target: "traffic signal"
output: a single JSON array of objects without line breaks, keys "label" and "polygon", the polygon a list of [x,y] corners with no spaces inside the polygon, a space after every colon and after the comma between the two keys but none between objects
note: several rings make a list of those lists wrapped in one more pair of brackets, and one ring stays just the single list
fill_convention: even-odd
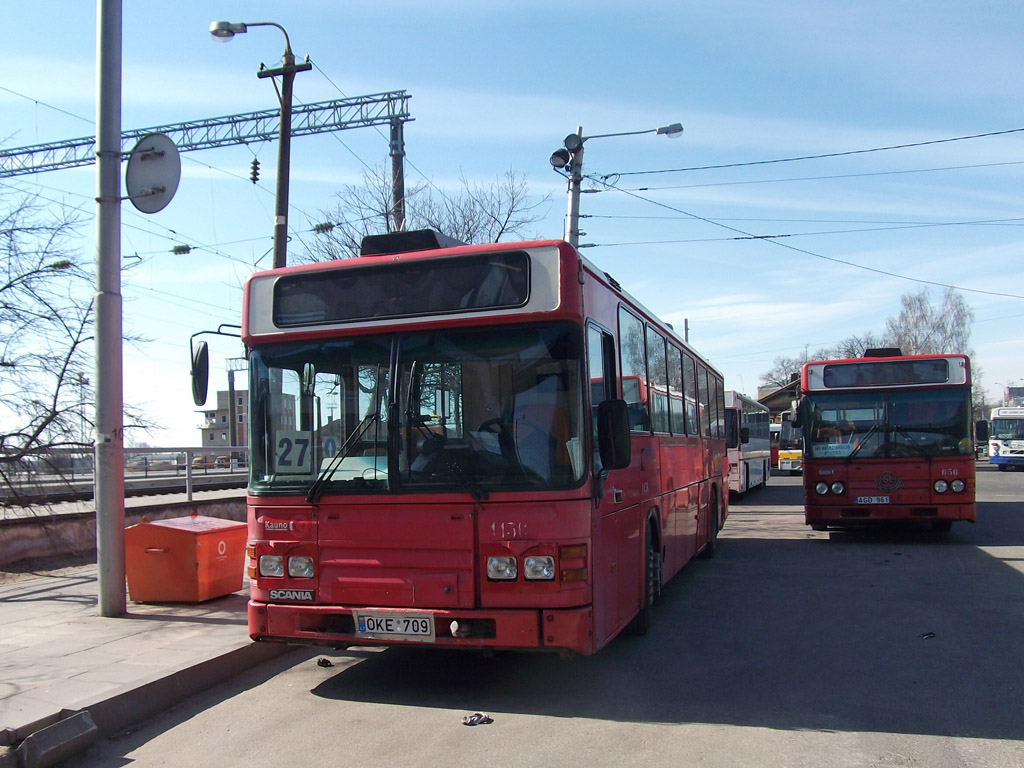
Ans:
[{"label": "traffic signal", "polygon": [[254,157],[251,163],[251,172],[250,177],[253,184],[256,184],[259,178],[259,163],[258,159]]}]

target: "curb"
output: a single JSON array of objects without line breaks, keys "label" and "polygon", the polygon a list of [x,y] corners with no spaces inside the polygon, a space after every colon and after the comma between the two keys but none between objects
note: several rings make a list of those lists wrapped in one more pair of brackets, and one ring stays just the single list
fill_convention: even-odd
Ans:
[{"label": "curb", "polygon": [[107,738],[173,706],[192,695],[214,687],[260,664],[296,650],[300,646],[255,642],[203,661],[144,684],[77,702],[52,716],[26,726],[35,730],[25,735],[20,728],[16,732],[21,744],[0,749],[0,768],[46,768],[86,749],[97,739]]}]

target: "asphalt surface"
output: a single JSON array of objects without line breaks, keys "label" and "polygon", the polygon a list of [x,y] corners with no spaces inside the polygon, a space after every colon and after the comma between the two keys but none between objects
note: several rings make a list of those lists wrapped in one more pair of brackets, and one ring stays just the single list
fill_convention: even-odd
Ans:
[{"label": "asphalt surface", "polygon": [[[239,591],[201,603],[145,604],[129,602],[126,616],[115,618],[100,617],[98,607],[97,565],[87,565],[0,586],[0,767],[51,765],[51,759],[70,747],[84,748],[88,741],[115,733],[160,712],[192,694],[227,680],[240,672],[291,649],[287,646],[251,643],[246,628],[247,583]],[[88,720],[61,726],[62,721],[79,712],[88,712]]]}]

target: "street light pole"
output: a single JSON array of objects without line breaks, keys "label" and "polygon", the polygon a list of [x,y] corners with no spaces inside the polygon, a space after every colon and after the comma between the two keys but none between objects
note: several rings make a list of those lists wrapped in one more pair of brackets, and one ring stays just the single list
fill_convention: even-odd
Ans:
[{"label": "street light pole", "polygon": [[282,57],[282,66],[274,69],[261,68],[256,75],[260,78],[281,76],[279,142],[274,229],[273,268],[286,267],[288,232],[287,228],[289,191],[291,120],[294,78],[297,72],[310,70],[313,66],[307,61],[296,64],[288,35],[283,26],[274,22],[233,23],[224,21],[212,22],[209,32],[217,41],[229,41],[235,34],[246,33],[249,26],[273,26],[279,29],[285,37],[285,50]]},{"label": "street light pole", "polygon": [[123,402],[122,303],[121,287],[120,212],[122,17],[120,0],[98,0],[97,67],[98,71],[96,152],[97,156],[97,227],[95,318],[95,380],[96,384],[94,496],[96,515],[99,616],[118,617],[126,613],[124,531]]},{"label": "street light pole", "polygon": [[584,147],[584,143],[590,139],[636,135],[651,133],[673,137],[680,136],[684,129],[681,124],[676,123],[661,127],[645,130],[584,136],[582,126],[578,126],[576,132],[567,136],[563,142],[563,147],[555,151],[550,158],[550,163],[556,171],[562,171],[567,178],[568,206],[565,228],[565,240],[575,248],[579,248],[579,215]]}]

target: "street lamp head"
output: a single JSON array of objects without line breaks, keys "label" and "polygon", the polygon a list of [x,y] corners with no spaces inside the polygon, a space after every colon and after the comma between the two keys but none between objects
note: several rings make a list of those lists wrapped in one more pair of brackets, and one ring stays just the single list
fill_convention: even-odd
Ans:
[{"label": "street lamp head", "polygon": [[669,125],[657,128],[655,133],[658,135],[666,135],[672,138],[678,138],[683,132],[683,126],[679,123],[674,123]]},{"label": "street lamp head", "polygon": [[234,23],[226,21],[213,21],[210,26],[209,31],[215,40],[221,42],[226,42],[231,40],[235,34],[247,33],[247,25],[244,23]]},{"label": "street lamp head", "polygon": [[553,168],[560,169],[569,164],[571,157],[569,150],[564,148],[560,148],[551,155],[549,160]]},{"label": "street lamp head", "polygon": [[575,152],[583,146],[584,138],[578,133],[575,133],[567,135],[563,142],[564,147],[570,152]]}]

